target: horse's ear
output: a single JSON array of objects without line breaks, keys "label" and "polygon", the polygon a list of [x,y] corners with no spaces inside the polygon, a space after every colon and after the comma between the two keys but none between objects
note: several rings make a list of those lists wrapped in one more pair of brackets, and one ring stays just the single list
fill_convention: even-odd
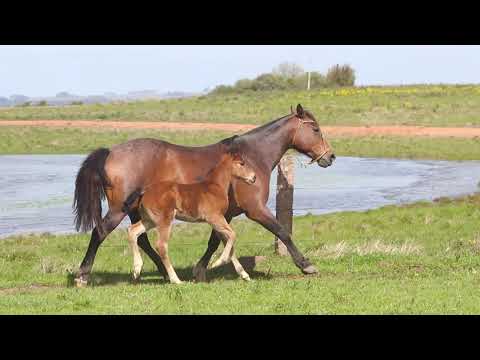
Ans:
[{"label": "horse's ear", "polygon": [[305,114],[304,111],[303,106],[302,108],[301,104],[298,104],[296,110],[297,115],[301,118],[303,118]]},{"label": "horse's ear", "polygon": [[293,106],[290,106],[291,114],[295,114],[294,109],[293,111]]}]

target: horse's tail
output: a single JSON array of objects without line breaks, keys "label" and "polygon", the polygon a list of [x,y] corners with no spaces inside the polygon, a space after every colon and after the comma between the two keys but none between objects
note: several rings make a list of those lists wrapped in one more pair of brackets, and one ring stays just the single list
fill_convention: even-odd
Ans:
[{"label": "horse's tail", "polygon": [[100,148],[90,153],[81,166],[76,177],[74,199],[73,203],[75,218],[75,224],[76,230],[89,231],[95,224],[100,234],[104,232],[102,224],[102,207],[101,202],[105,197],[105,189],[111,186],[106,174],[104,166],[107,158],[111,150],[104,148]]}]

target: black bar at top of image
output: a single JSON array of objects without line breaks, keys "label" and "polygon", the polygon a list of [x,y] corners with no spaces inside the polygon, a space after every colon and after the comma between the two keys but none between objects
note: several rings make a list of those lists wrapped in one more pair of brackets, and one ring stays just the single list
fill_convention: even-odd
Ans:
[{"label": "black bar at top of image", "polygon": [[320,44],[341,44],[345,45],[364,44],[398,44],[413,45],[458,44],[480,44],[480,29],[476,17],[477,11],[469,11],[465,8],[448,6],[444,10],[440,4],[422,9],[418,3],[414,6],[404,3],[367,7],[363,2],[358,5],[334,3],[311,6],[293,4],[290,8],[279,4],[275,6],[239,4],[216,6],[207,6],[203,4],[185,4],[180,10],[171,8],[169,4],[162,4],[156,8],[142,8],[117,6],[100,9],[100,4],[88,9],[83,5],[74,7],[64,15],[56,10],[37,12],[29,6],[22,11],[5,9],[0,24],[0,44],[21,44],[25,45],[40,44],[126,44],[166,44],[203,45],[218,44],[273,44],[297,45]]}]

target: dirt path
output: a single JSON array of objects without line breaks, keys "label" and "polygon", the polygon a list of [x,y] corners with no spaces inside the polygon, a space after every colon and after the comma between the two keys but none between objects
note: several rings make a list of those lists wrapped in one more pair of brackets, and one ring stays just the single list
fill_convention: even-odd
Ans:
[{"label": "dirt path", "polygon": [[[181,122],[138,122],[116,121],[88,120],[0,120],[0,126],[35,126],[95,128],[138,129],[188,130],[217,130],[235,132],[241,132],[250,130],[259,125],[226,123],[203,123]],[[329,136],[333,137],[340,136],[416,136],[439,137],[454,137],[471,138],[480,137],[480,128],[472,128],[460,127],[456,128],[438,127],[406,126],[322,126],[322,130]]]}]

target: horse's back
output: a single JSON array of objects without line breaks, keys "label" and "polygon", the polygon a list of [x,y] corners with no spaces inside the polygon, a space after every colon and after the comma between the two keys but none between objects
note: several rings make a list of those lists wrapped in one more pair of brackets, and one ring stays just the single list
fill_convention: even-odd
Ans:
[{"label": "horse's back", "polygon": [[112,197],[124,200],[129,194],[137,189],[141,189],[150,184],[160,181],[171,181],[181,183],[193,183],[202,181],[210,169],[215,166],[220,153],[216,144],[199,147],[190,147],[173,144],[161,140],[149,138],[141,138],[128,141],[111,147],[110,152],[105,164],[105,171],[117,194]]}]

